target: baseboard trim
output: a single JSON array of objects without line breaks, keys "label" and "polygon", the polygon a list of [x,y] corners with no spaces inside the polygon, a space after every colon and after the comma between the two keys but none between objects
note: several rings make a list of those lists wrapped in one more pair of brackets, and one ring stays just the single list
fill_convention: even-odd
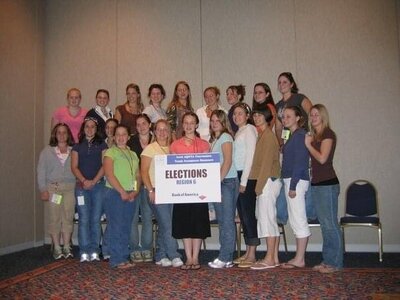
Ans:
[{"label": "baseboard trim", "polygon": [[40,241],[32,241],[15,245],[10,246],[6,247],[0,248],[0,255],[3,255],[20,251],[32,248],[39,247],[44,245],[44,241],[42,240]]}]

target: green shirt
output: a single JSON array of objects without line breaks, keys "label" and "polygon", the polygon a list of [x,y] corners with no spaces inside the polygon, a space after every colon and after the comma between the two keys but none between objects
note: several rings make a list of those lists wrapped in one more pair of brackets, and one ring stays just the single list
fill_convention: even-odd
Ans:
[{"label": "green shirt", "polygon": [[[113,160],[113,164],[114,174],[123,188],[127,191],[137,190],[136,175],[138,171],[139,165],[139,160],[136,154],[132,151],[128,149],[121,149],[116,146],[113,146],[105,152],[105,157],[109,157]],[[106,186],[112,188],[110,184],[107,179]]]}]

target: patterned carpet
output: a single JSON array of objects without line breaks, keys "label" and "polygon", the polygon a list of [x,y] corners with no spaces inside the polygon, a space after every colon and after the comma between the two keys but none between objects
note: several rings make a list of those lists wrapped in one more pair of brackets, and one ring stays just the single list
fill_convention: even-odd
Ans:
[{"label": "patterned carpet", "polygon": [[203,265],[200,270],[185,271],[173,268],[164,268],[151,264],[140,264],[129,270],[111,270],[106,262],[80,264],[77,259],[57,262],[0,282],[0,299],[400,299],[400,269],[361,269],[349,268],[339,273],[326,275],[322,275],[308,268],[287,270],[279,268],[262,271],[247,270],[236,268],[215,270]]}]

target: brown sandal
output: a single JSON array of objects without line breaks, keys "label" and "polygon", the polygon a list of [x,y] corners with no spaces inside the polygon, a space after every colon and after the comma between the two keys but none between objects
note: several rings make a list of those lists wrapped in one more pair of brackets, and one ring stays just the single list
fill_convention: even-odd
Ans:
[{"label": "brown sandal", "polygon": [[200,264],[195,264],[191,265],[191,268],[189,269],[194,270],[198,270],[202,267],[201,266]]},{"label": "brown sandal", "polygon": [[180,268],[182,270],[190,270],[192,266],[192,265],[183,264]]},{"label": "brown sandal", "polygon": [[135,264],[130,262],[124,262],[122,263],[116,266],[118,267],[115,268],[120,269],[127,269],[131,268],[135,266]]}]

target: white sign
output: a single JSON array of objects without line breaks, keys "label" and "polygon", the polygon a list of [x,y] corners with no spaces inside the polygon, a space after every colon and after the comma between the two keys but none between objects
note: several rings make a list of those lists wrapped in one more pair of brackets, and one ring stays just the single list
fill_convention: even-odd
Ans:
[{"label": "white sign", "polygon": [[196,203],[221,202],[220,173],[220,153],[195,153],[197,154],[155,155],[155,184],[156,188],[155,199],[155,204],[176,203]]}]

